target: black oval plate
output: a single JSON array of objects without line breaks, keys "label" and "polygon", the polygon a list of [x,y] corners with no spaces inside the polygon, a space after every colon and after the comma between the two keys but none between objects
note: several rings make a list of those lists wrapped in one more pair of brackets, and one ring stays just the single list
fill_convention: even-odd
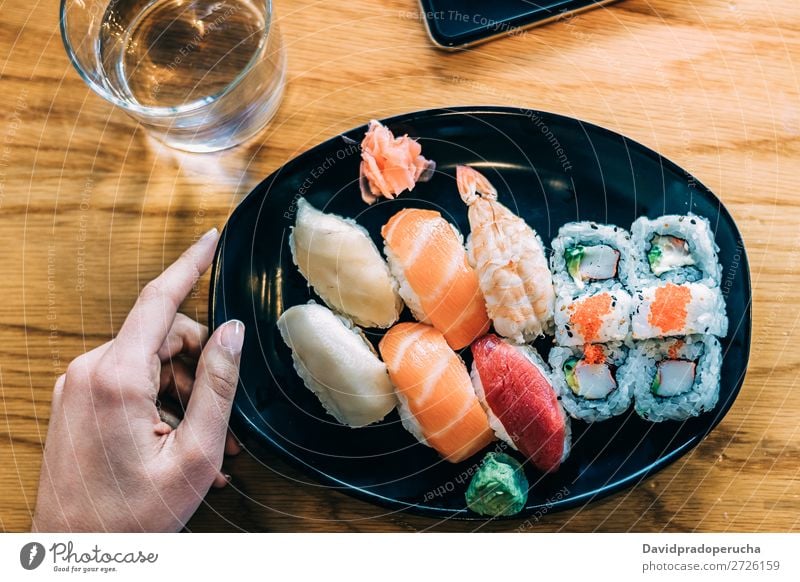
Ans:
[{"label": "black oval plate", "polygon": [[[361,201],[358,185],[359,149],[365,125],[331,139],[298,156],[263,181],[236,208],[225,227],[214,264],[210,298],[210,323],[215,328],[232,317],[244,321],[247,330],[231,426],[256,454],[272,448],[320,482],[381,505],[436,517],[478,517],[465,508],[464,493],[471,473],[482,454],[456,465],[442,461],[433,450],[417,443],[400,425],[396,411],[377,425],[355,430],[336,424],[295,374],[289,353],[274,324],[284,309],[315,297],[293,264],[288,248],[289,227],[293,224],[296,197],[302,195],[320,209],[356,219],[382,248],[379,229],[394,213],[405,207],[436,208],[465,234],[469,232],[466,209],[455,188],[455,165],[478,164],[499,190],[499,200],[520,214],[549,244],[560,226],[569,221],[592,220],[627,227],[638,217],[690,211],[709,218],[718,244],[731,331],[722,341],[724,352],[720,400],[716,410],[685,422],[647,423],[632,412],[595,425],[573,421],[573,453],[556,474],[543,476],[530,466],[525,467],[531,487],[528,503],[519,516],[577,506],[632,485],[691,450],[718,424],[733,403],[744,379],[749,354],[751,323],[749,270],[744,246],[733,219],[714,194],[678,166],[636,142],[592,124],[544,112],[496,107],[468,107],[415,112],[384,121],[397,135],[406,134],[419,139],[425,156],[438,162],[436,176],[398,199],[368,206]],[[380,330],[367,330],[371,340],[380,340]],[[550,340],[537,344],[546,357]],[[462,352],[469,365],[469,349]]]}]

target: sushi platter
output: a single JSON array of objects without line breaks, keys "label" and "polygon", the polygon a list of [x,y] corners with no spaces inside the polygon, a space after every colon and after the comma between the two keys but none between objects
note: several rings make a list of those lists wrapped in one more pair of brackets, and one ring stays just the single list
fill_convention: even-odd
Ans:
[{"label": "sushi platter", "polygon": [[210,326],[241,318],[247,329],[232,423],[235,433],[255,454],[267,459],[275,451],[317,481],[383,506],[441,518],[501,519],[573,507],[634,485],[691,450],[724,418],[745,379],[750,343],[750,282],[746,253],[734,221],[714,194],[676,165],[632,140],[585,122],[542,112],[495,107],[420,111],[355,128],[300,155],[266,178],[236,209],[225,227],[214,263],[210,299]]}]

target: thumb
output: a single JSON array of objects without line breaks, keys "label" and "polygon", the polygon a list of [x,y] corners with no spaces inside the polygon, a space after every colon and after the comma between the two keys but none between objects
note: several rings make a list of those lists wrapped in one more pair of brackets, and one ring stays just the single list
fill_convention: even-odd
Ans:
[{"label": "thumb", "polygon": [[238,382],[240,358],[244,339],[244,324],[237,320],[231,320],[219,327],[207,341],[199,360],[196,372],[195,381],[183,421],[177,429],[179,440],[190,446],[199,444],[199,452],[211,460],[222,462],[223,454],[231,409]]}]

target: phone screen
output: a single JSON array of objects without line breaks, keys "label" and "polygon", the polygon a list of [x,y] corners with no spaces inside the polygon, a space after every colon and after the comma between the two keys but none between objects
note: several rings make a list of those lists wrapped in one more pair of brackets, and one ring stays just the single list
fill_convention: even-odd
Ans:
[{"label": "phone screen", "polygon": [[520,33],[527,27],[546,21],[564,17],[573,12],[585,10],[610,2],[612,0],[562,0],[540,1],[510,0],[420,0],[422,15],[432,39],[437,45],[447,48],[456,48],[465,46],[500,35]]}]

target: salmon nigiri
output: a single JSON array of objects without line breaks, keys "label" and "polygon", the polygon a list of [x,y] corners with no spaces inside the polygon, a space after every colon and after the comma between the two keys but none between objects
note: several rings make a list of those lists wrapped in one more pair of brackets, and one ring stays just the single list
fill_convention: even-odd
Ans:
[{"label": "salmon nigiri", "polygon": [[441,333],[428,325],[417,323],[398,323],[388,331],[379,344],[380,353],[387,367],[399,401],[398,408],[404,427],[422,443],[433,448],[447,460],[454,463],[462,461],[476,453],[492,441],[494,437],[486,415],[473,390],[468,372],[462,360],[448,345]]},{"label": "salmon nigiri", "polygon": [[448,344],[454,349],[461,349],[488,331],[489,321],[477,274],[468,262],[466,253],[457,231],[437,211],[418,209],[405,209],[394,215],[382,229],[386,253],[392,273],[400,283],[399,293],[418,320],[430,324],[443,334]]},{"label": "salmon nigiri", "polygon": [[489,334],[472,344],[471,349],[474,357],[472,379],[477,394],[488,413],[491,425],[497,436],[525,455],[539,469],[544,472],[556,471],[570,451],[570,424],[547,375],[546,365],[531,346],[511,345],[494,334]]}]

